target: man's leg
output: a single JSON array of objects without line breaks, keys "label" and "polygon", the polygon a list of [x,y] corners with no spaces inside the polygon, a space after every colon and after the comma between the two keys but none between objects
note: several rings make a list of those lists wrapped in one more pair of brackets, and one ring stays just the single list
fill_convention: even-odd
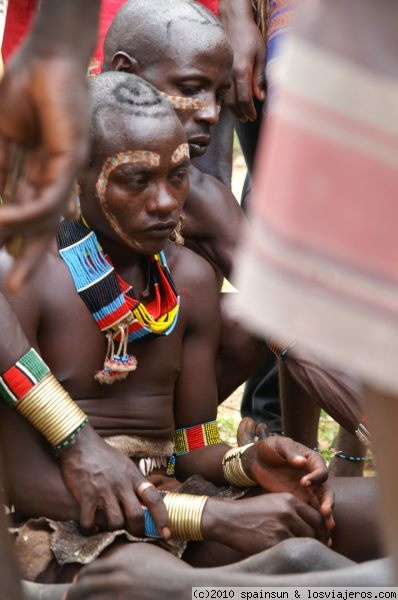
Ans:
[{"label": "man's leg", "polygon": [[0,484],[0,600],[22,600],[23,597],[19,574],[14,556],[11,540],[7,530],[7,522],[4,509],[4,500]]},{"label": "man's leg", "polygon": [[381,534],[376,512],[377,500],[377,488],[378,478],[372,477],[340,477],[329,479],[328,483],[335,492],[335,506],[333,514],[337,525],[332,532],[333,550],[357,562],[376,559],[380,558],[385,555],[381,541]]},{"label": "man's leg", "polygon": [[[191,600],[193,586],[287,587],[314,586],[380,586],[391,585],[391,570],[388,560],[373,561],[357,565],[333,552],[318,542],[302,539],[282,542],[276,547],[249,558],[232,566],[208,569],[193,569],[169,554],[153,546],[135,544],[107,560],[99,560],[83,570],[77,582],[67,596],[67,600],[110,600],[116,597],[129,599],[137,597],[141,600],[164,600],[166,594],[176,600]],[[291,575],[272,574],[282,569],[283,565],[288,570],[294,569]]]},{"label": "man's leg", "polygon": [[364,386],[364,403],[369,422],[377,465],[379,485],[379,503],[381,523],[384,530],[385,538],[388,551],[392,553],[396,585],[398,582],[398,513],[397,509],[398,503],[398,438],[397,434],[398,422],[398,397],[386,393],[369,386]]}]

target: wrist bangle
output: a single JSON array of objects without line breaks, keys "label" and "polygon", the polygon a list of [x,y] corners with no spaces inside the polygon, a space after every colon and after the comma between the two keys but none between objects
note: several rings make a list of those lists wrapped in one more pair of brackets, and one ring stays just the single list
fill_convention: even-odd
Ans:
[{"label": "wrist bangle", "polygon": [[168,511],[171,531],[173,537],[180,540],[191,541],[203,541],[201,526],[202,515],[208,496],[198,496],[186,494],[170,493],[164,495],[164,502]]},{"label": "wrist bangle", "polygon": [[51,373],[48,367],[35,350],[32,348],[0,377],[0,395],[35,427],[57,450],[73,442],[77,435],[88,421],[87,417]]},{"label": "wrist bangle", "polygon": [[259,485],[255,481],[248,477],[243,468],[241,458],[244,452],[250,447],[255,444],[251,443],[244,446],[230,449],[224,456],[222,461],[222,465],[225,479],[231,484],[240,487],[251,487]]}]

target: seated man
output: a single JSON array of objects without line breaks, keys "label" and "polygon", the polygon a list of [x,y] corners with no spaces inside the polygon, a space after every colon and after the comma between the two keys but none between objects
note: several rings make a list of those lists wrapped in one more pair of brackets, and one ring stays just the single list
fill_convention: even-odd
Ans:
[{"label": "seated man", "polygon": [[[110,72],[92,80],[91,161],[80,178],[83,220],[61,224],[58,240],[59,255],[49,253],[32,281],[18,297],[9,299],[29,340],[89,418],[91,424],[117,452],[133,458],[148,479],[143,486],[172,490],[179,486],[176,479],[166,475],[167,458],[173,451],[174,434],[176,473],[181,481],[196,473],[216,485],[237,484],[241,489],[258,483],[267,491],[292,492],[245,498],[237,502],[208,496],[216,491],[207,482],[203,490],[194,480],[185,491],[195,488],[199,495],[166,494],[164,501],[168,509],[171,532],[176,539],[222,542],[205,555],[218,564],[257,552],[291,536],[317,537],[326,543],[330,537],[324,522],[332,526],[330,494],[320,482],[326,477],[323,462],[315,453],[277,437],[233,450],[221,442],[215,421],[217,405],[214,365],[219,333],[218,285],[212,267],[196,253],[167,241],[177,224],[188,187],[189,155],[184,132],[172,109],[153,87],[134,76]],[[58,565],[88,562],[102,553],[126,531],[105,532],[86,538],[78,532],[79,507],[65,485],[53,450],[28,422],[21,419],[12,406],[25,406],[25,414],[39,413],[43,405],[56,401],[54,381],[48,376],[38,355],[33,349],[2,375],[1,391],[11,405],[0,406],[0,442],[6,466],[6,493],[9,502],[23,518],[48,517],[23,524],[16,542],[26,578],[48,581],[71,578],[72,574]],[[130,531],[142,539],[144,535],[169,537],[167,530],[158,533],[146,510],[122,499],[120,507],[115,505],[111,529],[122,529],[125,513]],[[187,561],[201,565],[200,544],[197,554],[188,548]],[[56,447],[58,453],[73,442],[74,434]],[[129,544],[129,553],[142,552],[141,545]],[[35,544],[38,537],[47,544],[39,553]],[[167,545],[180,554],[183,548],[169,541]],[[4,254],[2,264],[5,270],[12,260]],[[96,526],[102,524],[99,510]],[[65,421],[73,418],[66,412]]]},{"label": "seated man", "polygon": [[[177,110],[187,135],[191,158],[203,156],[210,142],[212,129],[218,121],[223,98],[231,84],[232,52],[221,24],[212,13],[197,3],[179,0],[144,2],[140,0],[128,0],[117,13],[105,38],[103,71],[115,70],[133,73],[145,79],[166,94]],[[201,171],[191,164],[189,168],[189,180],[190,188],[183,211],[182,231],[186,245],[209,260],[225,278],[230,278],[233,258],[241,224],[244,218],[240,207],[230,190],[217,179]],[[236,320],[232,322],[223,315],[223,332],[217,366],[217,379],[220,403],[251,375],[262,362],[266,350],[264,342],[247,333]]]}]

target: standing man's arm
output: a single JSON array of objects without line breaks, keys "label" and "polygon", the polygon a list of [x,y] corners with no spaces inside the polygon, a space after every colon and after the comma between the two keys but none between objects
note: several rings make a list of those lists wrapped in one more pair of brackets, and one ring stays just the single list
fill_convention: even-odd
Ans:
[{"label": "standing man's arm", "polygon": [[[7,200],[13,203],[0,209],[0,245],[17,234],[22,236],[19,252],[20,256],[7,279],[10,289],[18,289],[39,260],[53,235],[60,217],[71,194],[73,183],[86,158],[88,127],[88,100],[86,74],[91,54],[95,46],[100,0],[42,0],[37,18],[30,36],[8,65],[3,79],[0,84],[0,190],[2,194],[7,183]],[[16,177],[17,181],[12,184],[11,179]]]},{"label": "standing man's arm", "polygon": [[226,30],[234,53],[233,74],[233,83],[226,97],[226,103],[238,118],[242,121],[254,121],[256,117],[256,111],[253,101],[253,96],[262,102],[265,98],[265,43],[261,33],[254,19],[251,0],[219,0],[219,17]]}]

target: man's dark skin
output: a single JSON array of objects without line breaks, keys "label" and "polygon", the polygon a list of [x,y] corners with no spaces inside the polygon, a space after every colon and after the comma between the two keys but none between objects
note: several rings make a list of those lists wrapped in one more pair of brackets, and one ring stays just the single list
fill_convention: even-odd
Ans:
[{"label": "man's dark skin", "polygon": [[[32,34],[10,63],[0,86],[0,185],[2,189],[12,166],[10,162],[10,147],[12,143],[18,144],[27,151],[13,203],[0,209],[0,244],[17,234],[23,237],[23,249],[18,260],[14,262],[6,283],[11,290],[18,290],[40,259],[54,235],[61,214],[72,191],[72,185],[87,156],[88,107],[86,74],[90,57],[95,45],[97,25],[100,1],[89,0],[83,4],[78,0],[72,0],[68,3],[43,0]],[[91,428],[87,427],[75,444],[59,457],[59,463],[68,486],[81,505],[83,526],[91,527],[99,501],[103,507],[110,522],[118,516],[113,516],[113,506],[118,506],[119,490],[126,490],[132,502],[136,499],[130,484],[134,480],[136,488],[143,480],[133,471],[129,461],[123,461],[106,446]],[[4,305],[1,315],[9,333],[4,332],[7,348],[1,354],[1,371],[5,370],[29,348],[16,321],[10,314],[10,308]],[[155,506],[160,496],[148,489],[144,495],[160,528],[167,527],[167,514],[162,504]],[[106,468],[100,470],[92,457],[101,455]],[[23,419],[15,414],[23,427]],[[2,580],[10,573],[8,569]]]},{"label": "man's dark skin", "polygon": [[[392,568],[387,559],[368,562],[358,565],[326,548],[314,540],[286,540],[271,549],[233,565],[210,569],[193,569],[169,555],[160,553],[158,548],[141,547],[142,552],[133,563],[123,548],[117,555],[103,561],[98,561],[83,570],[77,582],[66,596],[67,600],[84,600],[89,597],[95,600],[130,600],[135,597],[144,600],[164,600],[165,589],[175,600],[190,600],[192,596],[192,587],[254,587],[258,588],[311,587],[383,586],[392,585]],[[157,577],[151,576],[155,560],[159,573]],[[32,600],[36,600],[37,596],[31,595]],[[51,600],[59,600],[56,595]]]},{"label": "man's dark skin", "polygon": [[[217,407],[214,360],[218,342],[219,322],[218,286],[213,270],[207,262],[189,250],[167,242],[186,195],[188,162],[170,163],[170,157],[178,145],[184,142],[184,132],[172,112],[161,119],[120,114],[113,108],[97,114],[99,128],[96,150],[90,167],[81,179],[81,202],[86,219],[95,228],[103,249],[109,253],[118,272],[128,281],[133,281],[137,295],[146,288],[146,279],[142,256],[150,256],[164,246],[171,271],[182,298],[179,320],[172,334],[133,345],[140,366],[127,380],[110,387],[98,385],[92,375],[100,368],[106,350],[104,337],[76,293],[67,268],[58,256],[49,253],[31,283],[12,303],[30,343],[38,348],[54,373],[88,415],[92,425],[101,435],[134,434],[155,439],[170,439],[175,427],[191,425],[215,419]],[[63,520],[79,518],[79,507],[65,486],[56,460],[50,448],[35,430],[8,407],[1,406],[1,443],[8,471],[7,494],[16,509],[27,517],[41,515]],[[256,552],[292,534],[327,538],[320,513],[292,494],[276,494],[234,502],[208,500],[202,522],[205,539],[222,541],[244,555]],[[279,442],[260,441],[245,454],[245,469],[270,491],[290,481],[290,489],[304,500],[321,503],[325,518],[330,512],[330,496],[321,486],[317,497],[300,480],[316,482],[324,477],[324,468],[314,453],[288,444],[286,451],[281,450]],[[136,165],[116,169],[110,179],[107,195],[108,204],[133,242],[133,248],[125,244],[107,224],[94,193],[94,187],[104,160],[117,152],[133,148],[159,152],[162,166],[150,168]],[[223,443],[192,452],[178,458],[177,475],[183,479],[192,472],[201,473],[216,483],[224,483],[220,460],[227,449]],[[113,505],[111,528],[124,524],[123,509],[132,532],[143,533],[142,510],[122,493],[121,506]],[[172,225],[152,233],[147,228],[166,221]],[[129,82],[132,78],[118,74],[107,74]],[[268,468],[276,459],[279,468]],[[101,457],[92,457],[101,467]],[[20,442],[16,453],[16,437]]]},{"label": "man's dark skin", "polygon": [[[211,140],[211,128],[218,122],[220,107],[231,81],[232,53],[224,31],[214,16],[203,7],[197,5],[193,8],[180,0],[174,0],[166,5],[158,0],[149,5],[140,1],[130,0],[118,12],[105,38],[103,71],[115,70],[133,73],[145,79],[167,94],[202,100],[206,108],[190,111],[178,111],[188,139],[191,158],[202,156]],[[192,246],[220,269],[225,277],[230,277],[233,255],[242,218],[240,206],[230,191],[216,179],[200,171],[191,165],[189,172],[190,190],[183,211],[183,233],[188,246]]]},{"label": "man's dark skin", "polygon": [[0,211],[0,245],[18,233],[23,239],[19,258],[8,278],[9,289],[18,290],[41,258],[54,234],[61,214],[65,212],[75,179],[87,156],[87,123],[88,111],[86,74],[91,54],[95,46],[100,0],[88,0],[83,4],[78,0],[72,0],[67,3],[51,0],[43,0],[31,35],[9,63],[0,85],[0,190],[3,194],[6,180],[14,165],[14,144],[18,145],[25,153],[20,175],[12,200],[13,204],[2,207]]},{"label": "man's dark skin", "polygon": [[[184,97],[203,101],[207,106],[203,109],[188,111],[178,111],[188,139],[191,158],[202,156],[210,142],[212,127],[218,122],[221,103],[231,84],[232,53],[224,31],[215,17],[203,7],[194,2],[194,7],[184,1],[174,0],[166,5],[158,0],[150,4],[135,0],[129,0],[117,14],[105,38],[103,71],[115,70],[133,73],[147,80],[167,95]],[[230,190],[214,177],[202,172],[191,164],[189,171],[190,190],[183,211],[183,232],[186,246],[208,259],[225,278],[230,278],[234,253],[244,217],[240,207]],[[263,360],[266,344],[246,332],[239,321],[228,318],[223,312],[223,330],[217,368],[218,395],[220,403],[242,384]]]},{"label": "man's dark skin", "polygon": [[232,78],[232,84],[226,96],[226,104],[242,122],[256,121],[256,110],[253,98],[263,102],[265,98],[265,57],[266,51],[264,39],[253,17],[253,5],[251,0],[219,0],[219,17],[226,31],[233,50],[234,58]]}]

